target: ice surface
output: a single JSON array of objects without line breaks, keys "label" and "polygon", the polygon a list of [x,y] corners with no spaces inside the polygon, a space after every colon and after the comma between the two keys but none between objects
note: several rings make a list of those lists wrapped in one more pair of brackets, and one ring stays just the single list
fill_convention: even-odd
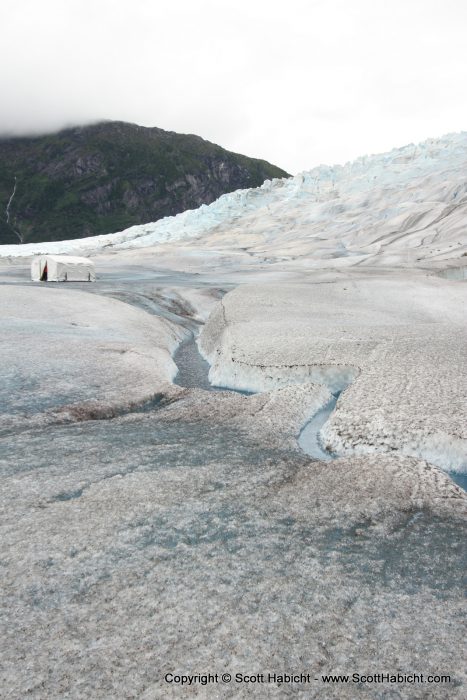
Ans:
[{"label": "ice surface", "polygon": [[[430,686],[430,698],[465,699],[465,671],[458,661],[465,635],[459,622],[465,609],[461,579],[466,563],[465,532],[467,495],[434,464],[461,469],[466,440],[465,371],[465,260],[466,134],[460,134],[333,168],[322,167],[304,175],[223,197],[211,206],[112,236],[37,246],[88,255],[93,247],[98,279],[91,291],[38,288],[26,283],[29,271],[24,258],[3,257],[0,263],[3,387],[9,430],[0,434],[1,522],[0,527],[2,692],[10,698],[140,698],[193,697],[193,690],[170,692],[162,679],[167,670],[190,673],[252,670],[305,670],[314,675],[374,670],[451,674],[450,686]],[[254,395],[202,389],[206,377],[184,377],[185,388],[171,384],[177,369],[170,354],[207,320],[199,342],[216,381],[259,391]],[[343,453],[331,462],[309,458],[298,446],[301,430],[348,381],[333,413],[322,429],[323,447]],[[324,687],[321,683],[290,688],[267,686],[267,697],[282,698],[287,694],[334,700],[355,700],[355,686]],[[402,700],[427,700],[426,685],[383,688],[381,693]],[[233,685],[221,689],[223,698],[264,697],[264,687],[242,689]],[[3,248],[2,255],[31,255],[31,246]],[[375,686],[357,688],[361,697],[374,697]]]},{"label": "ice surface", "polygon": [[[324,385],[300,383],[250,396],[198,389],[170,389],[171,350],[186,334],[183,325],[196,319],[215,297],[201,290],[157,291],[150,280],[137,283],[135,277],[127,284],[97,282],[95,290],[125,298],[127,303],[83,292],[8,285],[2,287],[11,353],[5,361],[36,375],[41,387],[12,387],[11,395],[32,394],[37,412],[59,370],[87,398],[91,376],[104,396],[126,402],[132,392],[158,387],[171,397],[151,410],[113,418],[18,431],[0,438],[0,476],[2,483],[0,554],[3,565],[0,652],[4,666],[2,682],[10,697],[51,698],[168,697],[163,678],[167,668],[190,673],[202,668],[245,672],[252,662],[267,670],[304,667],[314,674],[374,666],[449,673],[455,679],[449,694],[456,700],[464,698],[465,676],[457,661],[464,635],[458,622],[463,609],[460,575],[465,563],[464,533],[467,497],[439,470],[416,459],[389,454],[342,457],[330,463],[313,462],[299,451],[297,440],[301,427],[332,397]],[[261,289],[269,307],[261,322],[274,324],[275,333],[265,332],[267,358],[311,352],[319,339],[310,317],[313,305],[301,286],[292,285]],[[245,324],[245,341],[228,349],[261,358],[261,323],[257,324],[258,290],[251,286],[223,297],[228,319]],[[396,319],[372,290],[353,280],[360,310],[356,315],[375,336]],[[441,290],[456,284],[435,277],[417,293],[427,304],[423,314],[419,303],[411,316],[434,314],[446,304]],[[111,353],[103,366],[101,350],[116,342],[146,356],[150,364],[120,365],[126,354]],[[263,697],[262,688],[244,693],[233,685],[224,697]],[[319,313],[324,315],[336,292],[328,282]],[[400,688],[401,699],[424,700],[424,689],[410,687],[410,695]],[[216,310],[204,336],[215,345]],[[340,687],[336,700],[353,700],[353,688]],[[301,685],[295,691],[322,698],[322,685],[313,690]],[[327,340],[346,358],[335,330]],[[383,296],[399,304],[392,281]],[[17,329],[26,326],[28,343],[19,342]],[[448,318],[456,324],[455,290]],[[283,698],[283,688],[270,687],[270,697]],[[365,314],[362,296],[377,305]],[[365,355],[371,345],[362,345],[351,359]],[[288,321],[285,329],[275,323],[275,314]],[[165,312],[163,322],[147,313]],[[320,285],[312,285],[316,304]],[[328,366],[336,359],[327,349]],[[340,320],[349,315],[350,300]],[[364,367],[352,387],[365,375]],[[399,295],[408,296],[405,283]]]},{"label": "ice surface", "polygon": [[87,416],[108,415],[150,400],[156,393],[171,391],[171,380],[178,371],[171,357],[182,335],[178,327],[162,319],[153,317],[118,301],[78,291],[20,286],[0,286],[0,310],[2,325],[0,403],[1,409],[0,426],[4,429],[52,420],[69,420]]},{"label": "ice surface", "polygon": [[[465,564],[461,512],[466,500],[441,472],[413,459],[388,456],[339,459],[329,465],[304,459],[284,442],[289,430],[277,409],[268,411],[285,450],[269,444],[270,431],[260,426],[269,399],[194,390],[157,412],[51,428],[46,432],[29,431],[0,440],[2,495],[1,554],[4,565],[0,646],[3,688],[12,698],[81,698],[168,697],[163,677],[167,670],[191,672],[206,668],[221,672],[248,671],[252,662],[267,670],[304,667],[315,675],[358,668],[388,668],[452,674],[449,698],[463,699],[465,675],[458,656],[463,644],[461,570]],[[426,699],[424,686],[398,688],[400,698]],[[263,688],[247,692],[232,685],[224,697],[264,697]],[[288,387],[275,394],[285,408],[301,387]],[[355,697],[353,686],[324,697],[349,700]],[[323,697],[321,683],[310,693],[309,685],[295,688],[308,697]],[[283,688],[270,687],[269,697],[283,698]],[[445,686],[432,697],[446,698]]]},{"label": "ice surface", "polygon": [[200,345],[205,356],[211,363],[210,380],[230,386],[260,390],[306,381],[325,384],[333,391],[351,383],[341,395],[336,409],[320,433],[326,449],[339,454],[360,454],[397,451],[422,458],[448,471],[463,472],[467,463],[467,393],[465,303],[464,287],[435,278],[387,273],[383,278],[359,273],[345,279],[320,280],[319,275],[311,284],[245,285],[226,295],[202,331]]}]

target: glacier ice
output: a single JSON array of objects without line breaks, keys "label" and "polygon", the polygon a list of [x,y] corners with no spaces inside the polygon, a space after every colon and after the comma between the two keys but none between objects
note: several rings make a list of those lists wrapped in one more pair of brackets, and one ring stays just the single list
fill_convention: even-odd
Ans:
[{"label": "glacier ice", "polygon": [[[99,278],[92,291],[39,289],[28,282],[27,261],[10,256],[31,254],[35,246],[3,248],[0,269],[2,312],[6,320],[1,350],[10,390],[5,399],[15,405],[14,424],[0,436],[2,603],[0,653],[4,662],[3,684],[10,697],[166,697],[163,669],[245,671],[253,658],[258,668],[306,668],[315,674],[359,668],[394,668],[451,673],[450,698],[464,699],[466,678],[458,656],[464,640],[459,620],[465,611],[462,586],[467,495],[435,464],[454,464],[465,444],[465,282],[436,275],[448,264],[460,270],[465,243],[465,133],[331,168],[322,167],[297,177],[226,196],[209,207],[98,239],[38,245],[94,255]],[[216,378],[260,391],[253,396],[172,385],[176,369],[171,356],[179,343],[207,320],[198,342]],[[324,446],[344,452],[331,462],[308,458],[297,444],[301,428],[331,400],[330,389],[351,380],[322,431]],[[393,689],[398,697],[425,700],[426,686]],[[335,698],[352,700],[355,689],[341,685]],[[75,406],[64,422],[59,410],[66,404]],[[283,697],[284,688],[270,688],[272,696]]]},{"label": "glacier ice", "polygon": [[89,254],[172,244],[182,244],[236,250],[247,248],[255,258],[277,261],[312,255],[311,266],[364,263],[378,265],[415,263],[421,259],[437,260],[460,255],[467,250],[464,221],[467,198],[467,131],[415,145],[411,144],[388,153],[365,157],[343,165],[321,166],[287,179],[267,181],[259,188],[233,192],[222,196],[212,204],[152,223],[134,226],[122,232],[69,241],[0,246],[0,257],[28,256],[40,253],[72,253]]},{"label": "glacier ice", "polygon": [[463,472],[467,463],[467,394],[465,304],[464,288],[437,278],[386,272],[383,277],[358,273],[344,279],[338,275],[332,283],[327,276],[315,276],[313,284],[294,283],[244,285],[225,295],[203,329],[199,341],[204,356],[211,362],[210,379],[226,386],[261,391],[312,381],[326,385],[333,393],[349,385],[340,396],[335,410],[321,429],[320,436],[325,447],[336,454],[368,454],[394,451],[422,458],[448,471]]}]

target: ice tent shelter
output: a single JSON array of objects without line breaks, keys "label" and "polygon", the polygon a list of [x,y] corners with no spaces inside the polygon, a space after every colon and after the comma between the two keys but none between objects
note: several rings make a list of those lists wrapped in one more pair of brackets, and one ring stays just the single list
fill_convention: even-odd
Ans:
[{"label": "ice tent shelter", "polygon": [[51,281],[55,282],[70,281],[95,281],[95,267],[93,262],[86,258],[81,257],[50,255],[42,255],[34,257],[31,264],[31,277],[32,281]]}]

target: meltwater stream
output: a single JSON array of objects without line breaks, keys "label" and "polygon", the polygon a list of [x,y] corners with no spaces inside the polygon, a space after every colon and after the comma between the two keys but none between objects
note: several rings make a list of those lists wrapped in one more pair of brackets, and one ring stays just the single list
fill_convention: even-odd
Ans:
[{"label": "meltwater stream", "polygon": [[244,395],[251,395],[256,392],[250,392],[211,384],[209,380],[209,375],[210,365],[202,356],[199,351],[194,334],[188,340],[181,343],[174,354],[173,359],[179,371],[173,381],[176,385],[188,388],[199,388],[211,391],[230,391]]},{"label": "meltwater stream", "polygon": [[193,334],[190,339],[180,344],[173,357],[174,361],[178,368],[178,372],[173,382],[179,386],[190,388],[200,388],[206,390],[212,390],[217,389],[209,381],[208,377],[210,368],[209,363],[200,355],[195,338]]},{"label": "meltwater stream", "polygon": [[[169,282],[175,286],[184,287],[188,282],[192,284],[200,280],[191,279],[184,273],[178,273],[169,279],[161,278],[156,285],[152,279],[141,279],[137,276],[129,279],[128,284],[123,284],[121,278],[117,282],[113,279],[97,285],[90,291],[112,297],[183,327],[190,333],[190,337],[179,345],[174,356],[178,371],[173,383],[186,388],[199,388],[209,391],[232,391],[247,395],[254,392],[239,391],[228,387],[213,386],[208,379],[210,365],[200,354],[196,341],[196,336],[199,330],[200,322],[191,315],[191,311],[177,292],[173,291],[165,286]],[[328,462],[339,456],[326,450],[320,441],[320,431],[335,410],[338,398],[345,386],[340,386],[341,391],[333,391],[333,398],[306,423],[300,434],[298,442],[303,452],[315,459]],[[467,474],[448,472],[450,477],[463,489],[467,490]],[[202,286],[222,292],[218,285],[212,286],[205,280]]]},{"label": "meltwater stream", "polygon": [[[325,449],[320,438],[320,432],[322,428],[329,419],[335,409],[339,397],[342,392],[341,391],[333,395],[333,398],[324,407],[319,410],[303,428],[300,434],[298,441],[301,448],[307,455],[321,461],[331,461],[339,456]],[[451,479],[463,489],[467,491],[467,473],[447,472]]]},{"label": "meltwater stream", "polygon": [[[190,339],[180,344],[174,355],[174,360],[179,370],[174,380],[175,384],[188,388],[200,388],[205,390],[214,391],[226,390],[247,395],[254,393],[234,390],[229,387],[220,387],[212,385],[209,380],[209,373],[210,365],[200,354],[194,334]],[[329,418],[336,406],[342,390],[335,393],[330,401],[324,406],[306,423],[301,432],[298,441],[300,448],[309,456],[322,461],[330,461],[338,456],[325,450],[320,441],[320,430]]]},{"label": "meltwater stream", "polygon": [[[174,360],[178,368],[178,372],[174,380],[176,385],[188,388],[199,388],[210,391],[231,391],[247,395],[254,393],[212,385],[209,380],[209,372],[210,366],[200,353],[196,342],[196,338],[193,333],[188,340],[180,344],[174,355]],[[320,431],[331,416],[336,407],[340,394],[347,387],[343,386],[340,390],[333,393],[330,401],[324,406],[305,424],[300,433],[298,440],[299,445],[303,452],[314,459],[329,462],[336,459],[338,455],[325,449],[320,438]],[[467,491],[467,474],[461,473],[447,472],[454,482]]]},{"label": "meltwater stream", "polygon": [[319,410],[303,428],[300,434],[298,441],[301,448],[305,453],[314,458],[324,461],[329,461],[337,457],[335,454],[325,450],[320,441],[320,431],[329,418],[336,406],[338,398],[341,392],[339,392],[324,406]]}]

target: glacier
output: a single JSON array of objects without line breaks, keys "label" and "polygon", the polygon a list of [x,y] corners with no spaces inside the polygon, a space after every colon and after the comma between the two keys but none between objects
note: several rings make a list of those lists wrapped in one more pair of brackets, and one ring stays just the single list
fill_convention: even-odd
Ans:
[{"label": "glacier", "polygon": [[290,178],[267,181],[260,188],[238,191],[224,195],[211,204],[151,223],[131,227],[121,232],[68,241],[0,246],[0,257],[22,257],[42,253],[66,253],[95,254],[101,251],[117,251],[196,241],[197,246],[238,250],[246,247],[256,258],[266,257],[279,261],[312,256],[314,265],[389,264],[416,264],[419,259],[437,261],[467,252],[463,222],[467,200],[467,131],[392,150],[388,153],[363,157],[344,165],[320,166]]},{"label": "glacier", "polygon": [[[451,675],[450,685],[430,686],[432,698],[464,699],[467,677],[458,660],[465,639],[459,621],[465,610],[461,577],[466,561],[467,495],[449,474],[464,472],[467,445],[466,368],[467,135],[462,132],[334,167],[322,166],[294,177],[224,196],[209,206],[117,233],[81,240],[1,247],[0,256],[1,369],[0,472],[2,482],[0,538],[2,569],[0,654],[4,663],[2,682],[8,698],[168,697],[165,672],[247,672],[250,668],[307,670],[315,677],[367,668]],[[29,258],[37,252],[89,254],[96,265],[97,283],[37,284],[29,282]],[[267,686],[269,697],[282,698],[286,693],[342,700],[355,698],[354,685],[327,686]],[[426,700],[426,684],[392,687],[387,691],[403,700]],[[241,689],[233,683],[222,688],[224,697],[264,697],[264,687]],[[195,357],[194,338],[210,369]]]}]

